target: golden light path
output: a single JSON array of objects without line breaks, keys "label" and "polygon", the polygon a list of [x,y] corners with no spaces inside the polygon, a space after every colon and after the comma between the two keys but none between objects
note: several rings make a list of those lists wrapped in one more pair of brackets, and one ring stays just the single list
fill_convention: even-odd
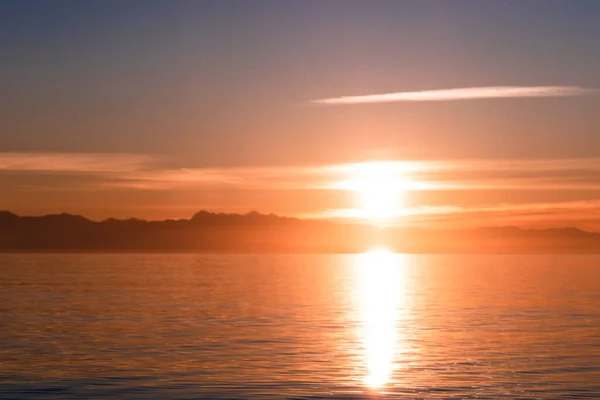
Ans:
[{"label": "golden light path", "polygon": [[389,382],[390,376],[394,369],[395,358],[400,347],[398,332],[396,324],[398,313],[399,300],[405,299],[406,275],[406,256],[393,253],[385,249],[375,249],[357,256],[357,261],[355,268],[358,290],[359,307],[361,311],[363,324],[361,334],[364,345],[366,367],[368,372],[364,380],[365,384],[372,388],[379,388]]}]

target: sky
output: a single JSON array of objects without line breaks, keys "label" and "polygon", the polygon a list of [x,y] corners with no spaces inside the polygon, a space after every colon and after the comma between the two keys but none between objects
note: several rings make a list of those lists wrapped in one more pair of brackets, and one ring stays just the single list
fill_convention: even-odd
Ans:
[{"label": "sky", "polygon": [[308,0],[86,1],[0,1],[0,89],[0,209],[31,215],[61,212],[79,213],[97,220],[109,217],[187,218],[200,209],[228,212],[257,211],[304,217],[357,218],[361,205],[355,189],[338,183],[360,180],[363,162],[385,162],[386,174],[401,183],[394,217],[398,223],[472,225],[571,226],[600,231],[600,90],[599,1],[571,0],[326,1]]}]

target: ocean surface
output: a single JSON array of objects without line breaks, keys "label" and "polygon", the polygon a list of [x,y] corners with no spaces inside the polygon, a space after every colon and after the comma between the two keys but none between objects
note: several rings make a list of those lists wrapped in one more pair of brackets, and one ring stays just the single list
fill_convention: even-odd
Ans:
[{"label": "ocean surface", "polygon": [[570,399],[600,398],[600,256],[397,255],[382,250],[354,255],[0,255],[0,399],[297,399],[345,398]]}]

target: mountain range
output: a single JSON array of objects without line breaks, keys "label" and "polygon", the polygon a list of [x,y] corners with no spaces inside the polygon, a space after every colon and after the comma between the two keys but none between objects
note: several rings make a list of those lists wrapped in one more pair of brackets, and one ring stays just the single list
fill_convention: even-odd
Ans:
[{"label": "mountain range", "polygon": [[411,253],[600,253],[600,233],[588,232],[576,228],[526,229],[515,227],[494,227],[471,229],[441,229],[380,227],[358,223],[343,223],[326,220],[307,220],[253,212],[245,214],[230,214],[201,211],[189,219],[150,221],[136,219],[93,221],[82,216],[62,213],[42,216],[20,216],[7,211],[0,211],[0,252],[199,252],[228,253],[352,253],[365,251],[372,247],[385,247],[393,251]]}]

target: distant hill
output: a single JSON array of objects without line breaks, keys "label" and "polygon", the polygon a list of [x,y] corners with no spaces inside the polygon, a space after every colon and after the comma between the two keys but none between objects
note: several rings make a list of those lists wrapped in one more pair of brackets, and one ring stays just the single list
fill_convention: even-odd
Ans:
[{"label": "distant hill", "polygon": [[432,230],[416,228],[378,228],[365,224],[347,224],[323,220],[305,220],[253,212],[246,214],[229,214],[200,211],[190,219],[150,221],[136,219],[93,221],[79,215],[63,214],[40,216],[19,216],[7,211],[0,211],[0,252],[233,252],[254,253],[258,252],[275,253],[345,253],[362,252],[373,246],[385,246],[394,251],[412,253],[600,253],[600,233],[587,232],[574,228],[528,230],[515,227],[498,227],[458,230]]}]

